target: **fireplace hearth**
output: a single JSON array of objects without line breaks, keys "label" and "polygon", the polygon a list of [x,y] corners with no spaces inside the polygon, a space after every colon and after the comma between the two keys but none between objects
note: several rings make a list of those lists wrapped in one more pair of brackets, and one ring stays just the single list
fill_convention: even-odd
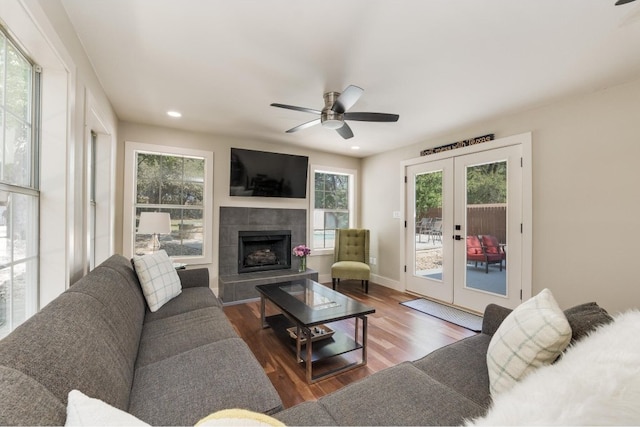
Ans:
[{"label": "fireplace hearth", "polygon": [[266,231],[238,231],[238,274],[246,273],[284,269],[291,269],[291,230],[268,230]]}]

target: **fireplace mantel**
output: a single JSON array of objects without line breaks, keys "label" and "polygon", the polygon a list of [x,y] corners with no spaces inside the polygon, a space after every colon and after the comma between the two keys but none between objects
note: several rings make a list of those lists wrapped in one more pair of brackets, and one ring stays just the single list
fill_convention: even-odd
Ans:
[{"label": "fireplace mantel", "polygon": [[318,279],[318,272],[309,269],[305,272],[298,274],[299,259],[293,256],[290,269],[238,274],[238,237],[240,231],[264,231],[291,230],[291,247],[289,251],[295,246],[306,243],[307,221],[307,209],[252,208],[244,207],[220,207],[219,253],[219,281],[218,286],[220,299],[225,303],[231,303],[258,298],[259,294],[255,290],[256,285],[266,283],[274,283],[278,281],[287,281],[302,278]]}]

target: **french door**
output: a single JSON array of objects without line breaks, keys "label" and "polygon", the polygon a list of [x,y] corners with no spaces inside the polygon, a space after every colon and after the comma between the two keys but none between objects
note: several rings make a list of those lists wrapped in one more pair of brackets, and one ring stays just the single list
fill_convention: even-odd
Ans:
[{"label": "french door", "polygon": [[406,290],[474,311],[482,312],[488,303],[495,303],[509,307],[516,307],[521,301],[522,279],[522,145],[514,145],[406,166],[407,186],[406,198],[408,215],[405,240]]}]

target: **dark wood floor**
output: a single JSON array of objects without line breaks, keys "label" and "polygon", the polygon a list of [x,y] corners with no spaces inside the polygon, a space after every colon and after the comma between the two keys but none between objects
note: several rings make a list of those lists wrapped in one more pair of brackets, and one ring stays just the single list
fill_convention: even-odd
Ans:
[{"label": "dark wood floor", "polygon": [[[242,304],[227,306],[224,310],[237,332],[247,343],[277,390],[286,408],[307,400],[313,400],[378,371],[404,361],[415,360],[438,348],[474,334],[473,332],[406,307],[399,303],[416,297],[374,284],[370,284],[369,293],[365,294],[361,288],[359,282],[343,281],[338,290],[349,296],[375,308],[377,312],[369,316],[368,325],[368,362],[366,366],[360,367],[317,382],[311,385],[306,382],[304,365],[298,365],[292,352],[278,340],[270,329],[262,329],[260,319],[260,305],[258,301]],[[353,332],[353,320],[329,324],[333,328]],[[277,312],[274,307],[267,306],[268,314]],[[354,352],[359,358],[360,352]]]}]

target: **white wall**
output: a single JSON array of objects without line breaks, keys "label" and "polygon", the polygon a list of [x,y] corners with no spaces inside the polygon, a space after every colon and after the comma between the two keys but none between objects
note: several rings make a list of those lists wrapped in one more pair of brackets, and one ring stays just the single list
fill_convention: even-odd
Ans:
[{"label": "white wall", "polygon": [[[251,198],[229,196],[230,152],[231,147],[251,149],[309,156],[309,163],[359,170],[361,161],[355,158],[307,150],[290,145],[269,143],[209,134],[183,131],[174,129],[124,122],[120,122],[118,130],[118,147],[116,187],[118,189],[116,211],[116,247],[118,252],[122,252],[123,196],[122,191],[124,180],[124,142],[129,141],[212,151],[214,155],[214,181],[213,188],[214,196],[213,219],[213,263],[208,266],[214,287],[217,285],[218,270],[219,206],[267,207],[274,208],[309,209],[309,196],[305,199]],[[308,267],[317,270],[322,274],[328,274],[332,260],[332,255],[316,256],[312,253],[308,261]]]},{"label": "white wall", "polygon": [[494,132],[497,138],[532,131],[533,138],[533,294],[549,287],[562,307],[594,300],[610,311],[615,312],[639,305],[640,287],[636,268],[640,238],[640,136],[640,79],[631,83],[609,88],[587,95],[564,100],[551,105],[465,127],[405,148],[366,158],[362,166],[362,225],[375,231],[372,235],[372,256],[378,257],[378,265],[372,268],[380,281],[396,287],[400,282],[400,239],[397,219],[392,219],[392,212],[400,209],[402,185],[400,161],[418,157],[420,150]]},{"label": "white wall", "polygon": [[[400,239],[397,220],[392,218],[392,212],[400,209],[401,192],[400,162],[417,156],[422,149],[488,133],[501,137],[533,131],[533,293],[548,286],[563,306],[594,300],[613,312],[637,305],[640,294],[634,267],[637,257],[636,242],[640,240],[638,218],[640,199],[638,195],[640,144],[639,140],[640,80],[532,110],[454,129],[447,135],[429,136],[422,142],[360,161],[352,158],[319,153],[307,153],[292,147],[120,123],[118,132],[117,119],[58,0],[3,0],[0,4],[0,19],[23,44],[30,56],[43,66],[50,86],[46,89],[48,108],[43,119],[43,170],[41,234],[42,275],[41,305],[45,304],[86,271],[85,200],[84,140],[89,122],[88,110],[99,117],[110,152],[117,165],[116,188],[122,185],[122,142],[128,140],[161,144],[179,144],[213,150],[215,154],[215,212],[219,206],[248,205],[265,206],[264,201],[238,201],[227,196],[229,147],[234,146],[311,155],[311,163],[359,169],[361,196],[358,225],[372,229],[372,255],[379,260],[373,271],[376,282],[392,285],[400,282]],[[121,251],[122,195],[115,194],[115,206],[107,207],[115,240],[106,252]],[[307,201],[269,200],[269,207],[308,208]],[[312,257],[309,266],[325,272],[330,262],[327,257]],[[214,215],[214,229],[217,234],[217,215]],[[113,152],[117,139],[117,158]]]},{"label": "white wall", "polygon": [[84,146],[85,126],[88,122],[87,111],[91,110],[95,116],[99,116],[102,124],[102,132],[110,136],[105,140],[109,150],[115,147],[115,134],[117,119],[92,69],[59,1],[45,0],[3,0],[0,4],[0,18],[4,25],[35,63],[42,67],[43,93],[42,125],[41,129],[40,204],[40,274],[39,307],[44,306],[85,273],[87,268],[85,225],[87,204],[85,182]]}]

